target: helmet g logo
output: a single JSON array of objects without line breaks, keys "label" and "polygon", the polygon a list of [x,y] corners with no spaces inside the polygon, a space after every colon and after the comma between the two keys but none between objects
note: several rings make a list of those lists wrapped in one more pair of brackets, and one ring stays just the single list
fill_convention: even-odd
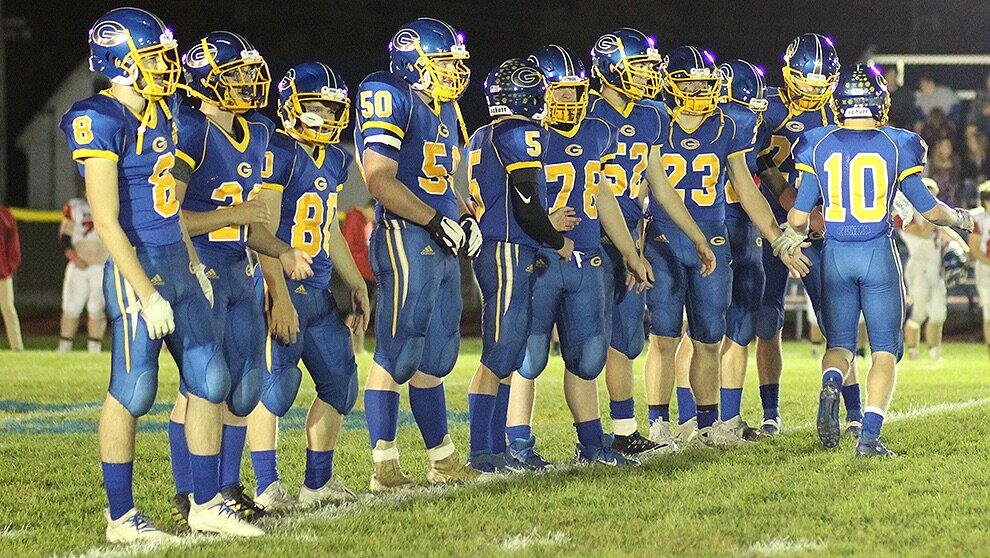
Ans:
[{"label": "helmet g logo", "polygon": [[406,52],[414,50],[420,39],[419,35],[414,29],[404,28],[398,31],[392,40],[392,47],[399,51]]},{"label": "helmet g logo", "polygon": [[800,37],[794,39],[787,48],[784,57],[785,61],[789,61],[791,57],[795,54],[799,46],[800,42]]},{"label": "helmet g logo", "polygon": [[126,27],[121,23],[114,21],[105,21],[91,31],[91,35],[95,43],[104,47],[112,47],[123,43],[127,40],[128,34]]},{"label": "helmet g logo", "polygon": [[510,79],[514,85],[525,88],[537,86],[544,79],[542,74],[531,68],[527,67],[520,67],[513,72]]},{"label": "helmet g logo", "polygon": [[594,50],[600,53],[605,54],[613,52],[619,49],[618,38],[612,34],[606,34],[599,38],[595,45]]},{"label": "helmet g logo", "polygon": [[218,53],[217,47],[211,43],[207,43],[205,40],[190,49],[187,54],[185,62],[189,67],[196,68],[201,68],[209,65],[210,60],[215,60]]},{"label": "helmet g logo", "polygon": [[292,83],[295,81],[296,77],[295,72],[295,68],[290,68],[286,74],[279,83],[277,87],[279,91],[283,91],[290,88]]}]

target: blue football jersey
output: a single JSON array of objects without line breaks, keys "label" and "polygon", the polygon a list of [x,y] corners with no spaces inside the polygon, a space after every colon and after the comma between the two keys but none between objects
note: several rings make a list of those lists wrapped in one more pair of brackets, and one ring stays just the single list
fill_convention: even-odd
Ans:
[{"label": "blue football jersey", "polygon": [[118,170],[119,222],[130,243],[135,247],[171,245],[182,240],[179,218],[179,204],[176,197],[175,180],[171,173],[176,161],[176,133],[172,118],[177,107],[175,98],[170,98],[164,103],[156,103],[144,133],[138,134],[143,118],[114,98],[107,90],[74,104],[63,116],[60,125],[66,136],[72,157],[79,165],[79,174],[84,174],[83,160],[92,157],[106,158],[116,162]]},{"label": "blue football jersey", "polygon": [[[516,221],[510,192],[511,184],[509,174],[516,169],[530,168],[541,169],[548,133],[545,129],[531,121],[517,118],[509,118],[494,122],[482,127],[473,134],[469,143],[469,157],[468,176],[470,196],[476,208],[475,213],[478,218],[483,238],[538,248],[539,243],[523,231]],[[546,185],[541,171],[537,190],[541,205],[546,208]]]},{"label": "blue football jersey", "polygon": [[[251,198],[261,186],[270,134],[270,126],[259,120],[264,117],[257,116],[251,121],[241,116],[234,116],[233,126],[238,130],[237,140],[195,108],[183,104],[176,120],[178,131],[177,156],[190,166],[192,170],[182,207],[190,211],[203,212],[219,210],[240,204]],[[247,240],[247,225],[226,227],[191,238],[196,250],[218,251],[224,253],[244,253]]]},{"label": "blue football jersey", "polygon": [[[746,162],[751,174],[756,175],[758,170],[757,163],[758,153],[763,150],[764,144],[769,142],[769,135],[761,124],[758,115],[743,105],[733,102],[727,102],[720,105],[723,111],[731,116],[741,131],[753,129],[753,149],[746,153]],[[726,221],[749,220],[748,216],[743,209],[730,180],[726,177],[725,193],[726,203],[726,212],[725,217]]]},{"label": "blue football jersey", "polygon": [[[730,157],[744,156],[753,149],[754,128],[751,123],[748,129],[736,123],[734,118],[720,108],[705,118],[695,130],[688,132],[676,121],[671,122],[665,148],[661,159],[671,184],[681,196],[689,212],[697,222],[725,222],[725,179],[727,162]],[[655,200],[651,200],[650,211],[658,220],[670,222],[669,217]]]},{"label": "blue football jersey", "polygon": [[551,213],[566,206],[573,208],[581,221],[575,228],[564,234],[574,242],[575,250],[589,252],[600,249],[602,231],[598,218],[597,197],[599,188],[603,181],[602,174],[603,166],[614,159],[617,149],[616,129],[600,118],[588,116],[577,126],[566,133],[551,127],[544,159],[544,169],[547,185],[547,198]]},{"label": "blue football jersey", "polygon": [[604,169],[603,175],[610,184],[627,223],[637,223],[643,216],[643,210],[639,198],[651,150],[663,148],[670,121],[669,113],[661,106],[640,102],[630,102],[624,107],[616,107],[598,92],[592,91],[589,96],[589,104],[588,115],[603,119],[618,130],[616,156]]},{"label": "blue football jersey", "polygon": [[[824,200],[823,211],[826,228],[825,241],[862,241],[893,234],[891,208],[895,194],[906,178],[923,171],[926,161],[927,146],[917,134],[902,129],[886,126],[873,129],[854,129],[830,125],[805,132],[794,146],[795,169],[802,173],[801,180],[806,187],[799,188],[795,208],[807,213]],[[904,193],[919,211],[927,211],[935,206],[935,200],[919,180],[914,188],[905,188]]]},{"label": "blue football jersey", "polygon": [[[453,187],[453,177],[459,161],[460,125],[457,108],[454,102],[441,103],[436,107],[421,98],[407,82],[387,72],[377,72],[367,77],[359,86],[357,118],[355,129],[355,148],[360,165],[366,148],[398,162],[397,179],[422,201],[445,216],[455,220],[459,218],[456,196]],[[377,220],[400,218],[387,210],[379,202],[376,212]]]},{"label": "blue football jersey", "polygon": [[271,176],[265,179],[262,188],[283,192],[276,236],[285,243],[312,256],[313,276],[301,282],[320,290],[328,288],[333,268],[329,253],[329,234],[337,215],[338,194],[346,181],[351,158],[349,153],[336,144],[316,148],[312,156],[293,139],[280,130],[273,135],[269,145],[272,161]]}]

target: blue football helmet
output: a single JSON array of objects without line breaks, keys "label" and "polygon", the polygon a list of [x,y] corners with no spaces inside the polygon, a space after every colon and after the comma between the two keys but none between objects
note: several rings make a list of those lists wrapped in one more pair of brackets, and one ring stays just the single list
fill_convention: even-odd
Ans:
[{"label": "blue football helmet", "polygon": [[[587,113],[589,85],[589,80],[582,62],[578,56],[569,48],[551,44],[537,49],[528,57],[528,61],[539,69],[546,79],[548,84],[546,95],[546,115],[543,121],[549,125],[575,125],[581,122]],[[573,100],[557,100],[557,91],[574,89]]]},{"label": "blue football helmet", "polygon": [[659,68],[663,58],[655,46],[655,39],[647,36],[637,30],[629,28],[622,28],[603,35],[597,40],[591,52],[592,60],[592,72],[602,81],[634,101],[656,97],[661,87],[661,76]]},{"label": "blue football helmet", "polygon": [[142,9],[125,7],[111,10],[98,19],[90,29],[88,41],[91,51],[89,62],[91,70],[103,74],[114,83],[133,86],[138,93],[151,100],[158,100],[174,93],[179,80],[180,66],[176,42],[171,31],[160,18]]},{"label": "blue football helmet", "polygon": [[876,67],[871,65],[857,64],[840,72],[838,76],[838,83],[832,95],[832,102],[839,121],[843,122],[846,118],[871,117],[881,126],[886,122],[890,104],[890,99],[885,78],[880,70]]},{"label": "blue football helmet", "polygon": [[832,39],[813,33],[807,33],[799,36],[789,45],[784,55],[783,77],[785,84],[784,93],[790,106],[795,109],[804,111],[819,110],[827,103],[837,81],[840,69],[839,60]]},{"label": "blue football helmet", "polygon": [[313,145],[325,145],[339,142],[341,134],[349,123],[350,105],[347,86],[339,75],[325,64],[317,62],[306,62],[292,67],[280,81],[277,86],[279,99],[278,113],[282,121],[284,130],[295,139]]},{"label": "blue football helmet", "polygon": [[765,111],[769,105],[765,95],[766,87],[764,77],[764,73],[762,69],[738,58],[719,65],[719,70],[722,75],[722,102],[734,102],[745,106],[755,113],[759,114]]},{"label": "blue football helmet", "polygon": [[266,107],[271,79],[267,64],[252,44],[243,37],[235,33],[224,31],[215,31],[200,40],[181,57],[186,82],[186,88],[192,96],[235,113]]},{"label": "blue football helmet", "polygon": [[522,116],[541,122],[546,115],[546,100],[547,82],[540,70],[535,65],[521,58],[514,58],[505,61],[490,72],[484,83],[485,97],[491,117],[514,115]]},{"label": "blue football helmet", "polygon": [[664,99],[673,110],[693,115],[708,115],[716,110],[721,92],[721,74],[715,63],[715,58],[709,51],[690,46],[682,46],[673,50],[666,56],[662,67]]},{"label": "blue football helmet", "polygon": [[414,89],[427,93],[440,102],[448,102],[458,99],[466,90],[470,77],[470,70],[464,61],[470,57],[466,48],[463,34],[457,32],[449,25],[433,18],[421,18],[404,25],[395,33],[389,45],[390,57],[390,71],[410,83]]}]

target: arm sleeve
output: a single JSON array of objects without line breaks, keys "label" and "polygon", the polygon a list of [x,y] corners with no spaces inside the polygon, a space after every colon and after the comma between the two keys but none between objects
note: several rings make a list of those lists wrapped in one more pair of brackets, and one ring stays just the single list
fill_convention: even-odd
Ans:
[{"label": "arm sleeve", "polygon": [[364,147],[384,156],[397,160],[409,123],[411,107],[409,91],[402,91],[393,85],[371,78],[361,84],[358,91],[357,126],[364,141]]},{"label": "arm sleeve", "polygon": [[796,198],[793,207],[803,212],[810,213],[816,206],[820,204],[822,199],[821,186],[818,177],[813,173],[805,172],[800,179],[802,187],[798,189]]},{"label": "arm sleeve", "polygon": [[901,190],[917,211],[923,213],[932,209],[937,205],[938,201],[930,192],[923,182],[919,173],[915,173],[909,175],[901,181]]},{"label": "arm sleeve", "polygon": [[[897,171],[898,175],[898,181],[902,182],[909,176],[915,174],[919,174],[923,171],[927,161],[927,152],[928,146],[920,136],[912,132],[903,131],[903,135],[898,141],[900,154]],[[916,203],[914,206],[920,210]]]},{"label": "arm sleeve", "polygon": [[795,163],[795,169],[802,172],[806,173],[806,175],[816,175],[814,160],[814,155],[810,139],[803,133],[796,141],[792,153]]},{"label": "arm sleeve", "polygon": [[751,122],[747,125],[748,119],[736,119],[726,115],[727,127],[731,126],[732,132],[732,138],[730,144],[728,157],[732,157],[740,155],[746,155],[754,149],[755,137],[755,122]]},{"label": "arm sleeve", "polygon": [[539,199],[539,177],[542,172],[542,168],[526,168],[513,171],[509,174],[512,185],[511,195],[514,217],[516,221],[526,234],[540,242],[558,250],[564,246],[564,237],[560,232],[556,231],[550,222],[549,217]]},{"label": "arm sleeve", "polygon": [[92,157],[107,158],[118,162],[124,151],[124,125],[121,113],[98,98],[87,100],[72,107],[62,118],[60,126],[66,136],[70,152],[74,161],[80,164],[80,173],[82,173],[82,162]]}]

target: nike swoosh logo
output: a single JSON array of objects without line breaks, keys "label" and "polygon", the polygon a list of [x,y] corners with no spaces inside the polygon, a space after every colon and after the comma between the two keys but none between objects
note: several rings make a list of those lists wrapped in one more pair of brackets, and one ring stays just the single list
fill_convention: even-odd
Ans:
[{"label": "nike swoosh logo", "polygon": [[517,193],[524,204],[528,204],[530,203],[532,198],[530,197],[523,196],[521,192],[517,189]]}]

